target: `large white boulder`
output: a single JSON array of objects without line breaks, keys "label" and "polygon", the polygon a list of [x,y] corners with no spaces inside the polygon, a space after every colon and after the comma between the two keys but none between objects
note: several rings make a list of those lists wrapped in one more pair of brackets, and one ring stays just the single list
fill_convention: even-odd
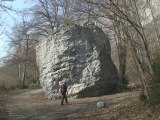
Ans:
[{"label": "large white boulder", "polygon": [[62,29],[58,32],[45,38],[42,38],[36,48],[37,64],[39,69],[40,77],[40,82],[42,86],[49,98],[52,98],[56,96],[57,89],[59,81],[68,80],[68,94],[72,96],[80,97],[93,96],[97,96],[106,94],[112,92],[116,87],[118,80],[118,75],[117,70],[111,58],[111,50],[109,40],[106,34],[98,27],[93,25],[89,27],[87,26],[79,26],[75,25],[66,29]]}]

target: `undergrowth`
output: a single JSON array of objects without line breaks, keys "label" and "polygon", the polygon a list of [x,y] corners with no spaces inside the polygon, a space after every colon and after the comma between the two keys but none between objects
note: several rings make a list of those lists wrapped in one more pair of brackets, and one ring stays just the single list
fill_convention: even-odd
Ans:
[{"label": "undergrowth", "polygon": [[155,59],[153,66],[154,74],[154,79],[151,83],[150,92],[149,98],[150,96],[149,100],[151,103],[160,104],[160,59]]}]

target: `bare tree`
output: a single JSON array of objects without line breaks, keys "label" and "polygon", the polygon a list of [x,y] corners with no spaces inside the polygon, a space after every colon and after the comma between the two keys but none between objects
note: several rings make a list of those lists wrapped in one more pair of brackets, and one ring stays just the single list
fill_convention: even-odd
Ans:
[{"label": "bare tree", "polygon": [[[145,32],[143,16],[141,12],[145,10],[145,7],[144,7],[146,3],[143,1],[130,0],[126,1],[124,0],[120,1],[116,0],[101,1],[93,0],[92,1],[84,0],[86,3],[91,4],[97,9],[99,14],[97,16],[97,20],[101,17],[109,19],[113,24],[114,30],[113,30],[117,37],[117,42],[119,54],[119,61],[120,67],[119,69],[120,77],[125,74],[126,56],[127,54],[126,49],[127,51],[128,42],[130,42],[132,47],[129,48],[134,52],[134,56],[138,64],[138,65],[143,73],[147,73],[151,75],[154,80],[154,74],[152,66],[153,62],[151,55],[151,50],[149,46],[148,40]],[[147,87],[144,81],[144,80],[140,83],[142,83],[145,91],[145,94],[148,98],[148,92]],[[90,15],[94,13],[93,11]],[[144,69],[147,68],[148,70]]]},{"label": "bare tree", "polygon": [[41,36],[42,35],[47,35],[51,32],[55,31],[61,22],[62,19],[61,18],[60,14],[59,5],[57,0],[54,1],[50,0],[37,0],[39,1],[35,4],[34,8],[31,8],[30,10],[32,14],[32,20],[30,20],[35,22],[32,22],[32,28],[34,28],[34,30],[32,31],[36,32],[34,33]]},{"label": "bare tree", "polygon": [[[26,79],[31,78],[33,81],[33,79],[37,79],[37,68],[36,64],[35,47],[36,41],[33,34],[32,33],[32,28],[30,24],[31,23],[28,23],[25,16],[22,17],[22,22],[17,24],[13,29],[13,31],[11,35],[8,35],[10,39],[10,46],[12,49],[13,50],[8,53],[12,56],[12,60],[11,62],[17,65],[17,70],[16,68],[18,74],[17,78],[21,81],[22,87],[24,88],[26,84],[29,80]],[[32,71],[33,69],[34,71],[34,72]],[[33,72],[30,72],[31,71]]]}]

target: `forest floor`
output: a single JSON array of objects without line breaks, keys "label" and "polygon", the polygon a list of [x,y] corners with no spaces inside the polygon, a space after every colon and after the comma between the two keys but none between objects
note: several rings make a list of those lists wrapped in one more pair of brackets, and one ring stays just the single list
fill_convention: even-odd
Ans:
[{"label": "forest floor", "polygon": [[[70,98],[68,99],[69,103],[62,106],[60,104],[60,100],[50,100],[46,97],[41,89],[38,89],[34,90],[19,90],[18,92],[4,93],[0,92],[0,120],[160,120],[160,106],[152,107],[150,107],[144,103],[139,100],[139,96],[140,92],[138,91],[127,92],[114,94],[112,95],[107,95],[99,97],[90,97],[78,99],[72,99]],[[97,108],[96,104],[98,101],[102,101],[106,102],[107,107],[103,108]]]}]

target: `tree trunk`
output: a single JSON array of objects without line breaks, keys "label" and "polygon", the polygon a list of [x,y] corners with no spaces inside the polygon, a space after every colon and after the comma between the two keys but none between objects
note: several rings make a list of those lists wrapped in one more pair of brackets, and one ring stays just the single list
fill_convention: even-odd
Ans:
[{"label": "tree trunk", "polygon": [[22,88],[25,88],[26,84],[25,86],[26,76],[26,61],[24,64],[23,77],[22,84]]},{"label": "tree trunk", "polygon": [[18,66],[18,76],[19,82],[21,85],[21,63],[19,63]]},{"label": "tree trunk", "polygon": [[138,8],[136,2],[136,0],[132,0],[134,1],[134,4],[136,12],[138,23],[139,24],[142,35],[142,39],[146,53],[147,60],[149,68],[149,73],[152,77],[154,80],[153,74],[154,76],[153,68],[152,67],[152,63],[149,51],[148,46],[147,39],[145,34],[144,29],[142,25],[140,17],[138,12]]}]

